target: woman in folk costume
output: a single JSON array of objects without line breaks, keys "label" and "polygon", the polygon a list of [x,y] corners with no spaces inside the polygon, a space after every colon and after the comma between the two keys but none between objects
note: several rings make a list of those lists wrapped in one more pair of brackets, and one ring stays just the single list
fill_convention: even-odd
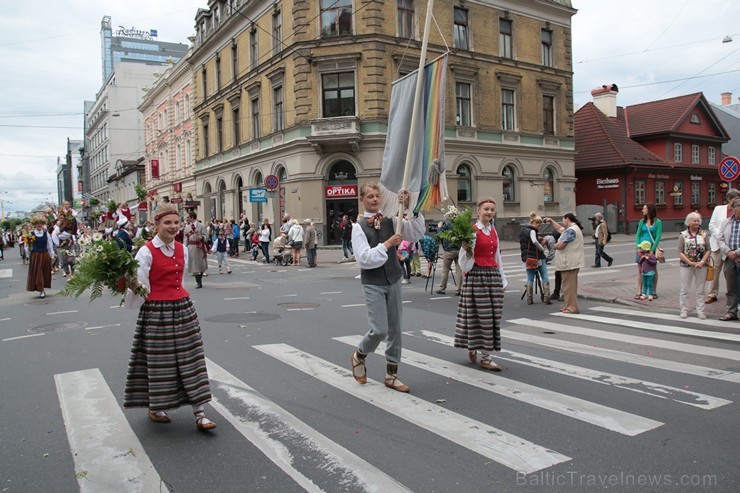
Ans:
[{"label": "woman in folk costume", "polygon": [[188,214],[189,222],[184,229],[184,244],[188,247],[189,258],[187,266],[189,273],[193,274],[196,280],[196,288],[202,288],[202,278],[208,267],[207,260],[207,251],[206,240],[207,232],[205,226],[197,220],[197,215],[193,210]]},{"label": "woman in folk costume", "polygon": [[35,217],[30,221],[34,227],[32,234],[34,242],[26,247],[30,252],[30,263],[27,280],[26,291],[38,291],[41,299],[46,297],[45,288],[51,288],[51,265],[55,255],[53,245],[50,234],[44,230],[45,219],[40,217]]},{"label": "woman in folk costume", "polygon": [[[188,261],[188,250],[174,239],[180,225],[179,213],[174,205],[166,204],[159,207],[155,216],[156,234],[155,238],[139,249],[135,259],[139,262],[138,281],[149,293],[139,311],[131,353],[125,390],[124,407],[147,407],[150,420],[159,423],[170,423],[170,418],[166,411],[185,405],[192,405],[198,431],[208,431],[217,425],[206,417],[203,405],[211,400],[210,388],[206,366],[200,329],[196,312],[183,283],[184,272]],[[129,291],[127,298],[127,307],[134,307],[136,301]]]},{"label": "woman in folk costume", "polygon": [[477,363],[477,351],[481,351],[482,357],[480,363],[481,368],[494,371],[501,371],[501,367],[493,361],[490,351],[501,351],[500,334],[500,323],[502,315],[504,295],[507,282],[503,269],[498,236],[493,223],[493,218],[496,204],[494,199],[487,197],[478,199],[477,210],[478,219],[474,227],[476,235],[472,245],[463,242],[458,259],[462,271],[466,273],[458,306],[455,334],[454,346],[468,350],[469,361]]}]

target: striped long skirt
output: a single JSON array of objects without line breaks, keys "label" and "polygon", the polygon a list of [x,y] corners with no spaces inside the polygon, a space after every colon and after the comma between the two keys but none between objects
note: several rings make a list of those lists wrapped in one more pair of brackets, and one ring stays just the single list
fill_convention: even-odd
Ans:
[{"label": "striped long skirt", "polygon": [[42,292],[47,288],[51,288],[52,275],[51,270],[51,258],[49,252],[31,252],[31,258],[28,273],[26,290]]},{"label": "striped long skirt", "polygon": [[502,313],[504,296],[503,285],[498,267],[481,267],[476,264],[465,277],[459,302],[456,322],[454,346],[470,350],[501,351],[500,334],[500,324]]},{"label": "striped long skirt", "polygon": [[141,307],[136,326],[129,364],[124,399],[124,407],[146,407],[155,411],[161,411],[187,405],[201,405],[211,400],[210,386],[205,361],[200,329],[196,312],[189,298],[172,301],[148,301]]}]

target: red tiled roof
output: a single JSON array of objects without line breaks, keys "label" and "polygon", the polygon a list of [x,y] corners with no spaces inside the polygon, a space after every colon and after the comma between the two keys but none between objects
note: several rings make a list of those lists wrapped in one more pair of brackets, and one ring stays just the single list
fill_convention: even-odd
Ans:
[{"label": "red tiled roof", "polygon": [[575,122],[575,136],[576,148],[575,169],[587,169],[621,167],[628,165],[646,165],[671,167],[668,163],[630,138],[627,133],[627,126],[623,107],[617,107],[617,118],[609,118],[593,105],[591,101],[577,111],[574,116]]},{"label": "red tiled roof", "polygon": [[[693,109],[704,100],[702,92],[667,99],[632,105],[625,108],[626,120],[628,124],[629,134],[632,138],[643,136],[667,133],[675,131]],[[702,103],[707,106],[705,99]]]}]

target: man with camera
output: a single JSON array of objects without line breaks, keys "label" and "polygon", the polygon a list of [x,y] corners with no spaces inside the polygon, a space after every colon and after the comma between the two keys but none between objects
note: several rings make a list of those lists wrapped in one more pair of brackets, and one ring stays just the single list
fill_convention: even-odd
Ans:
[{"label": "man with camera", "polygon": [[594,231],[593,235],[595,247],[595,262],[592,268],[601,268],[601,258],[607,261],[609,267],[611,267],[613,261],[612,257],[605,253],[604,249],[609,239],[609,234],[608,227],[601,213],[596,213],[593,217],[589,218],[594,226]]}]

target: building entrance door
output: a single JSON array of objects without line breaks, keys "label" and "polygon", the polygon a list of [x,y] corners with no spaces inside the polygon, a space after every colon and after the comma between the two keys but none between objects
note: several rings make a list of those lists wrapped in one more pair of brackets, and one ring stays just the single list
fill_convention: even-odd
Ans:
[{"label": "building entrance door", "polygon": [[358,211],[358,204],[357,199],[352,199],[348,200],[326,200],[327,216],[327,244],[341,244],[341,230],[339,226],[344,215],[357,217]]}]

